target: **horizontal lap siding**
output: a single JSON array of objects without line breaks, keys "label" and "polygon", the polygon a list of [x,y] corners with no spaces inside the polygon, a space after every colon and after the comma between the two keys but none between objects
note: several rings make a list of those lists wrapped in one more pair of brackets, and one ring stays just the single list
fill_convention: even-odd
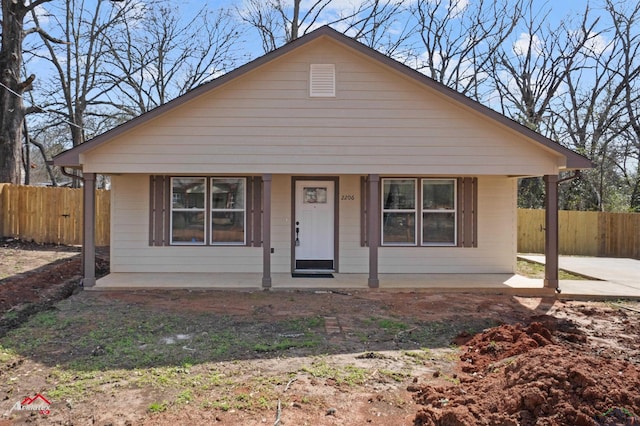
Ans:
[{"label": "horizontal lap siding", "polygon": [[340,177],[339,210],[339,272],[344,273],[368,273],[368,257],[369,251],[367,247],[361,247],[361,228],[360,224],[361,216],[360,206],[361,206],[360,176],[349,175]]},{"label": "horizontal lap siding", "polygon": [[[436,174],[541,174],[554,172],[556,159],[514,133],[484,120],[479,116],[351,51],[327,41],[318,40],[305,50],[286,55],[208,94],[177,108],[161,117],[86,154],[87,170],[119,172],[176,173],[251,173],[257,171],[270,173],[307,174],[379,173]],[[308,72],[310,63],[336,63],[336,98],[308,98]]]},{"label": "horizontal lap siding", "polygon": [[515,267],[517,219],[515,213],[515,179],[500,177],[483,177],[478,178],[478,248],[442,247],[381,247],[379,251],[379,273],[512,273]]},{"label": "horizontal lap siding", "polygon": [[287,273],[291,272],[291,189],[291,176],[278,175],[272,177],[272,216],[271,220],[272,228],[271,239],[274,252],[271,256],[271,269],[273,273]]},{"label": "horizontal lap siding", "polygon": [[149,247],[149,175],[144,175],[112,176],[111,233],[112,237],[111,250],[111,272],[195,272],[204,273],[243,272],[262,273],[262,249],[250,247],[193,247],[185,246]]}]

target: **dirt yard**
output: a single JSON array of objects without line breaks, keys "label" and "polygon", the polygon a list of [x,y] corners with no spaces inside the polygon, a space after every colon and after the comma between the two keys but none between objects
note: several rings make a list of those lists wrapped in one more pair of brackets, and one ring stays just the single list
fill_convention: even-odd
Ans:
[{"label": "dirt yard", "polygon": [[[640,304],[636,302],[570,302],[494,295],[402,293],[379,291],[299,292],[146,291],[105,293],[78,291],[80,264],[77,248],[42,246],[7,240],[0,242],[0,425],[26,424],[35,425],[211,425],[640,425]],[[107,254],[100,251],[98,272],[108,272]]]}]

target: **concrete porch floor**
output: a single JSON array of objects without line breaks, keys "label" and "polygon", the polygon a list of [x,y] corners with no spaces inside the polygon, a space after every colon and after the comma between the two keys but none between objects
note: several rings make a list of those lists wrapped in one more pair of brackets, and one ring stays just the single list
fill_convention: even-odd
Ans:
[{"label": "concrete porch floor", "polygon": [[[542,279],[531,279],[515,274],[379,274],[380,290],[435,292],[455,292],[498,293],[528,296],[556,294],[553,289],[544,289]],[[261,283],[262,275],[249,273],[225,273],[217,274],[195,273],[112,273],[96,281],[96,286],[87,288],[87,290],[95,291],[153,289],[205,289],[262,290]],[[335,273],[333,278],[295,278],[288,274],[272,274],[272,290],[367,290],[368,274],[345,274]]]}]

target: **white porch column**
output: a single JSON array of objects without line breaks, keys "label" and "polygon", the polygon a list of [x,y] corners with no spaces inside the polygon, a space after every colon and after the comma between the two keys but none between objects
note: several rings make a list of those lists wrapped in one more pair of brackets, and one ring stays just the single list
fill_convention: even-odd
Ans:
[{"label": "white porch column", "polygon": [[94,286],[96,281],[95,272],[95,262],[96,258],[95,253],[95,173],[83,173],[83,233],[82,260],[83,278],[82,283],[84,287],[90,287]]},{"label": "white porch column", "polygon": [[266,174],[262,176],[263,186],[263,203],[262,226],[263,265],[262,288],[271,288],[272,284],[271,273],[271,196],[272,174]]}]

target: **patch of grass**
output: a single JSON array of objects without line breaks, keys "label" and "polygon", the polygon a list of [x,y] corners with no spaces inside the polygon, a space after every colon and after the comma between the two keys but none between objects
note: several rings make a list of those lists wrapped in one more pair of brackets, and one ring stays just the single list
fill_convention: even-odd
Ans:
[{"label": "patch of grass", "polygon": [[[545,265],[543,264],[523,259],[518,259],[517,261],[516,272],[520,275],[530,278],[539,279],[543,279],[545,276]],[[584,280],[585,277],[560,269],[559,272],[559,279],[566,280]]]},{"label": "patch of grass", "polygon": [[319,316],[313,316],[311,317],[307,317],[288,320],[282,323],[280,323],[283,328],[287,328],[293,331],[298,331],[302,332],[312,330],[318,328],[323,327],[325,322],[323,317]]},{"label": "patch of grass", "polygon": [[367,369],[362,368],[351,365],[341,366],[330,366],[324,359],[320,359],[313,362],[311,366],[304,366],[301,370],[311,375],[316,378],[333,379],[338,384],[346,384],[351,386],[361,384],[366,381],[368,373]]},{"label": "patch of grass", "polygon": [[160,413],[166,411],[168,408],[168,403],[165,401],[161,402],[155,402],[149,405],[147,411],[151,413]]},{"label": "patch of grass", "polygon": [[0,362],[2,363],[6,363],[16,358],[17,354],[11,349],[4,348],[1,344],[0,347]]},{"label": "patch of grass", "polygon": [[318,346],[319,342],[319,337],[312,334],[305,334],[302,338],[298,339],[290,338],[285,338],[272,343],[258,343],[254,345],[253,350],[257,352],[271,352],[282,351],[294,348],[312,348]]},{"label": "patch of grass", "polygon": [[405,351],[404,350],[403,355],[414,359],[421,362],[427,361],[432,359],[433,356],[431,350],[427,348],[421,348],[421,350],[417,351]]},{"label": "patch of grass", "polygon": [[396,331],[408,330],[409,326],[403,322],[390,319],[383,319],[385,318],[376,320],[378,326],[382,329],[393,332]]},{"label": "patch of grass", "polygon": [[408,373],[397,372],[395,371],[384,369],[379,369],[378,372],[382,375],[387,377],[397,382],[401,382],[406,378],[410,376],[410,374]]},{"label": "patch of grass", "polygon": [[181,405],[186,404],[188,404],[193,401],[194,398],[192,394],[191,390],[185,390],[178,394],[176,398],[176,403]]}]

